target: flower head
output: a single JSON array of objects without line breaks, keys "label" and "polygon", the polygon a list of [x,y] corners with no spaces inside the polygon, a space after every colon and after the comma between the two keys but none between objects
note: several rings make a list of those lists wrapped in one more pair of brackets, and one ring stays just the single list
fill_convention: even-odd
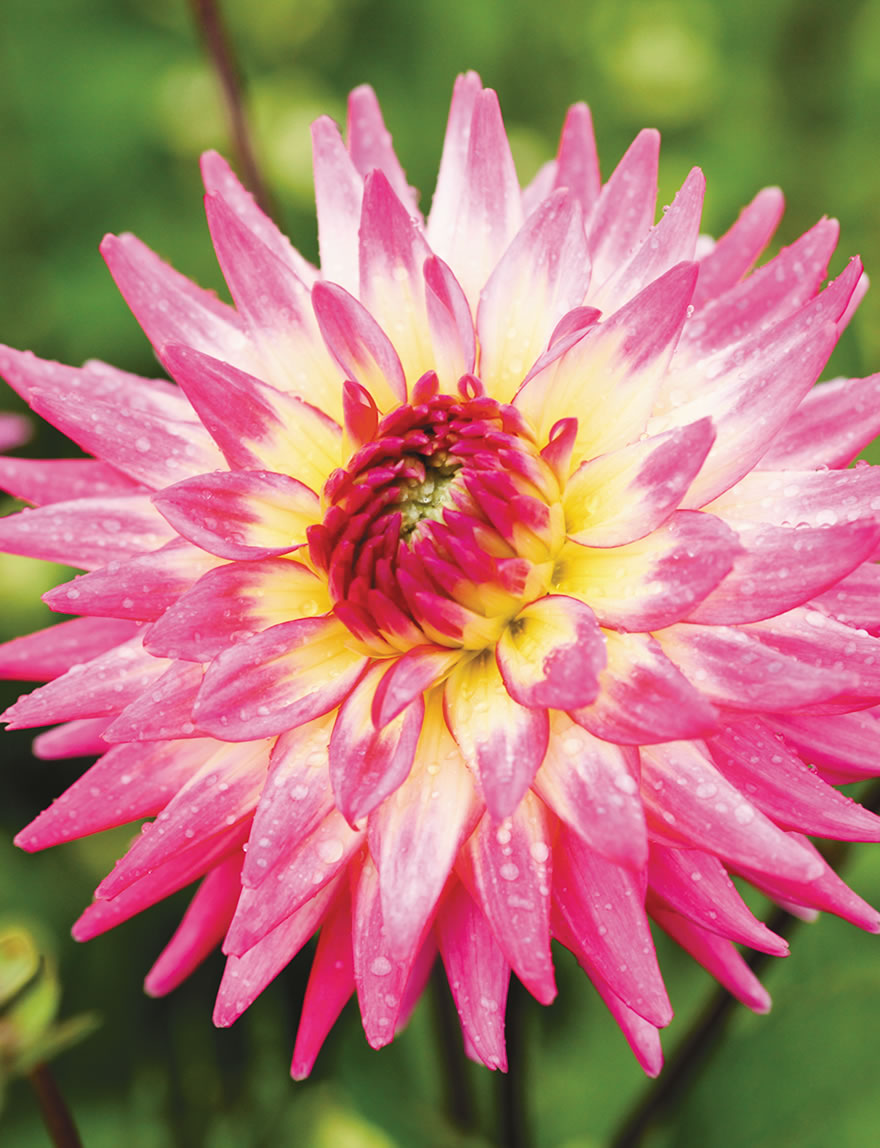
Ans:
[{"label": "flower head", "polygon": [[834,912],[873,932],[880,918],[835,876],[804,835],[880,841],[880,821],[833,786],[875,774],[880,688],[878,577],[880,471],[848,463],[880,429],[879,377],[814,384],[866,286],[858,258],[820,292],[838,230],[828,219],[752,272],[783,211],[776,189],[761,192],[717,244],[698,236],[704,180],[696,168],[655,225],[657,133],[641,132],[603,186],[586,106],[570,109],[556,159],[520,190],[495,96],[471,73],[456,82],[436,192],[426,223],[394,154],[371,89],[352,92],[346,144],[327,118],[313,127],[321,272],[295,252],[214,153],[203,158],[208,224],[235,308],[186,281],[131,236],[108,237],[101,248],[117,283],[174,382],[141,379],[96,362],[76,370],[4,348],[0,365],[11,384],[91,457],[53,462],[3,459],[0,474],[10,492],[39,505],[0,522],[0,545],[88,571],[46,596],[52,608],[80,616],[0,648],[3,673],[48,682],[7,711],[14,727],[62,723],[35,742],[41,757],[101,753],[96,764],[16,839],[28,851],[150,817],[73,930],[86,940],[201,878],[182,924],[146,979],[149,992],[167,993],[221,940],[228,957],[214,1019],[229,1025],[317,931],[319,935],[294,1055],[293,1075],[305,1076],[344,1002],[356,990],[369,1043],[381,1047],[407,1019],[439,950],[473,1058],[504,1067],[503,1010],[511,970],[545,1004],[555,996],[551,938],[573,950],[649,1073],[660,1069],[659,1029],[672,1017],[649,930],[649,916],[744,1002],[761,1012],[769,1001],[733,942],[782,955],[786,944],[751,915],[728,876],[733,871],[783,903]]}]

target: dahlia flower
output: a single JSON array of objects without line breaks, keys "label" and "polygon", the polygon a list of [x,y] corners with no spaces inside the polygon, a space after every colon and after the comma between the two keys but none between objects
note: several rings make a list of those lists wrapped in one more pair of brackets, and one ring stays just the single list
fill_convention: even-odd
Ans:
[{"label": "dahlia flower", "polygon": [[331,1025],[354,991],[369,1044],[384,1046],[407,1020],[439,953],[455,1000],[468,1054],[491,1068],[505,1068],[504,1013],[510,971],[544,1004],[555,997],[552,939],[573,951],[649,1074],[662,1065],[658,1031],[673,1015],[656,959],[649,917],[743,1002],[760,1013],[770,1002],[736,945],[783,956],[787,946],[746,908],[730,873],[797,911],[828,910],[877,933],[880,917],[832,872],[807,836],[880,841],[880,820],[834,788],[878,772],[880,470],[851,460],[880,429],[880,376],[813,385],[867,285],[857,258],[820,291],[839,230],[828,218],[753,271],[783,211],[779,190],[762,190],[717,244],[698,235],[705,179],[696,168],[655,224],[658,133],[642,131],[603,185],[587,107],[569,110],[556,157],[521,191],[495,96],[472,72],[456,82],[431,214],[424,220],[368,87],[350,95],[346,141],[327,117],[313,125],[320,272],[293,249],[214,152],[203,157],[208,226],[234,307],[191,284],[129,234],[102,243],[111,274],[173,381],[139,378],[95,361],[76,369],[4,348],[1,371],[33,409],[73,439],[88,457],[60,461],[2,460],[0,473],[9,492],[36,505],[0,522],[2,547],[87,571],[45,596],[51,608],[76,617],[0,649],[5,675],[48,681],[6,712],[13,728],[61,723],[35,740],[41,758],[100,753],[96,764],[16,838],[29,851],[147,818],[73,930],[84,941],[200,879],[180,926],[146,978],[149,993],[168,993],[219,943],[227,955],[214,1021],[230,1025],[317,932],[293,1060],[293,1076],[306,1076]]}]

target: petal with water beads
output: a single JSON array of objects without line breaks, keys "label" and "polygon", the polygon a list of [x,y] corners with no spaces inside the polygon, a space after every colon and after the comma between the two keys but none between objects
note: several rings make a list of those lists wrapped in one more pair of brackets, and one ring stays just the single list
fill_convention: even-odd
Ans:
[{"label": "petal with water beads", "polygon": [[367,658],[346,648],[347,629],[331,615],[282,623],[238,643],[221,653],[208,668],[197,705],[195,721],[224,740],[239,741],[282,733],[333,710],[351,691],[367,664]]},{"label": "petal with water beads", "polygon": [[485,916],[460,882],[455,882],[446,894],[438,912],[435,929],[447,978],[464,1032],[468,1039],[474,1057],[491,1069],[508,1070],[504,1033],[505,1012],[510,973],[510,967],[490,928]]},{"label": "petal with water beads", "polygon": [[371,813],[368,830],[369,849],[378,869],[383,918],[391,952],[400,955],[410,951],[434,910],[462,842],[473,827],[478,815],[472,777],[444,722],[440,691],[434,691],[428,701],[412,771],[394,793]]},{"label": "petal with water beads", "polygon": [[320,519],[319,497],[310,489],[287,475],[264,471],[219,471],[180,482],[154,495],[153,502],[165,519],[189,541],[223,558],[243,560],[275,556],[289,552],[306,543],[306,528]]},{"label": "petal with water beads", "polygon": [[348,291],[355,292],[358,288],[358,236],[363,190],[363,182],[343,142],[337,125],[327,116],[321,116],[312,125],[313,162],[321,272],[324,279],[339,284]]},{"label": "petal with water beads", "polygon": [[610,860],[637,871],[646,864],[648,847],[644,815],[639,794],[638,754],[634,748],[615,745],[592,736],[563,713],[553,712],[550,716],[550,740],[544,761],[534,780],[533,787],[554,813],[596,850]]},{"label": "petal with water beads", "polygon": [[389,338],[369,312],[358,300],[336,284],[320,282],[312,289],[313,304],[320,330],[329,350],[347,378],[363,385],[383,412],[392,409],[407,398],[407,381],[399,356]]},{"label": "petal with water beads", "polygon": [[[757,470],[809,470],[822,466],[834,469],[846,467],[880,432],[880,373],[864,378],[842,378],[823,383],[812,388],[757,464]],[[853,418],[854,410],[859,417]]]},{"label": "petal with water beads", "polygon": [[599,674],[600,689],[596,700],[589,706],[571,711],[570,715],[578,724],[599,738],[622,745],[637,745],[704,736],[717,727],[717,715],[713,706],[666,656],[658,642],[650,635],[605,631],[607,665]]},{"label": "petal with water beads", "polygon": [[416,751],[424,713],[424,703],[420,694],[391,721],[379,730],[373,723],[371,714],[376,688],[386,670],[383,662],[374,662],[351,691],[339,709],[329,744],[329,766],[331,783],[338,808],[352,825],[375,809],[378,804],[401,785],[409,773]]},{"label": "petal with water beads", "polygon": [[135,636],[137,628],[134,622],[105,618],[75,618],[0,644],[0,679],[47,681],[57,678],[69,671],[74,665],[89,661]]},{"label": "petal with water beads", "polygon": [[715,767],[705,749],[694,742],[671,742],[642,749],[642,793],[649,828],[660,840],[713,853],[732,866],[748,865],[756,871],[807,880],[819,875],[820,866],[797,842],[769,819]]},{"label": "petal with water beads", "polygon": [[444,704],[446,719],[468,765],[475,771],[482,795],[493,817],[502,820],[513,813],[532,781],[543,759],[548,744],[549,730],[546,710],[523,707],[511,697],[505,686],[492,651],[487,650],[467,661],[462,660],[452,672],[445,685]]},{"label": "petal with water beads", "polygon": [[627,1006],[654,1026],[662,1027],[670,1022],[672,1011],[657,963],[656,954],[644,908],[645,884],[644,877],[607,860],[587,845],[575,832],[565,829],[560,834],[554,853],[555,868],[553,890],[554,904],[568,931],[568,938],[559,938],[572,948],[579,960],[586,962]]},{"label": "petal with water beads", "polygon": [[528,793],[510,817],[499,822],[486,812],[467,842],[459,859],[458,871],[469,891],[483,911],[505,956],[521,981],[541,1003],[548,1004],[555,998],[556,991],[550,947],[549,921],[551,876],[550,823],[544,804],[533,794]]},{"label": "petal with water beads", "polygon": [[196,661],[208,661],[244,638],[284,622],[328,613],[331,606],[325,583],[300,563],[281,557],[226,564],[208,572],[167,610],[149,632],[147,644],[151,652]]},{"label": "petal with water beads", "polygon": [[56,502],[101,495],[127,493],[137,489],[138,484],[110,466],[95,459],[83,458],[49,460],[2,456],[0,460],[0,488],[16,498],[36,506],[43,506]]},{"label": "petal with water beads", "polygon": [[734,286],[749,270],[769,241],[779,222],[784,209],[784,198],[779,188],[771,187],[761,190],[750,204],[743,209],[735,223],[714,245],[711,251],[700,259],[700,273],[694,297],[694,306],[699,309]]},{"label": "petal with water beads", "polygon": [[112,743],[120,742],[153,741],[158,739],[200,737],[205,733],[198,729],[193,720],[193,707],[203,679],[202,666],[188,662],[173,662],[162,675],[137,697],[122,709],[113,722],[107,726],[102,735],[105,741]]},{"label": "petal with water beads", "polygon": [[546,595],[522,609],[506,628],[496,647],[496,659],[505,687],[514,700],[531,708],[575,709],[593,703],[599,690],[598,676],[606,661],[604,638],[592,609],[579,599],[562,595]]},{"label": "petal with water beads", "polygon": [[593,267],[593,283],[597,288],[622,264],[652,226],[655,215],[660,136],[656,130],[646,128],[638,134],[603,187],[587,224]]}]

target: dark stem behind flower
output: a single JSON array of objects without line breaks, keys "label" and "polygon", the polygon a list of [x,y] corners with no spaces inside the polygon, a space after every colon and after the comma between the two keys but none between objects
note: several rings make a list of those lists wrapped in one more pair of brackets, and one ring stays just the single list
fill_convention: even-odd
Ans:
[{"label": "dark stem behind flower", "polygon": [[246,184],[261,208],[278,223],[270,194],[257,163],[249,126],[244,107],[241,77],[233,49],[222,19],[219,0],[190,0],[195,21],[199,28],[220,84],[237,162]]},{"label": "dark stem behind flower", "polygon": [[529,1120],[528,1101],[528,1053],[525,1029],[525,1008],[530,995],[515,976],[511,976],[507,1005],[505,1030],[508,1059],[508,1072],[498,1074],[499,1120],[499,1144],[504,1148],[531,1148],[533,1141]]},{"label": "dark stem behind flower", "polygon": [[55,1148],[82,1148],[82,1142],[70,1111],[47,1064],[37,1064],[28,1074],[28,1078],[37,1098],[45,1126]]}]

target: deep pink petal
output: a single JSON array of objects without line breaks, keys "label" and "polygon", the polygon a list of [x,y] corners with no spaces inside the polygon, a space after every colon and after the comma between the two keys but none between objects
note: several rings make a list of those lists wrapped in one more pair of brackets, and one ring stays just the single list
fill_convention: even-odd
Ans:
[{"label": "deep pink petal", "polygon": [[173,662],[150,687],[123,708],[113,722],[104,730],[103,737],[107,743],[145,741],[152,741],[169,738],[201,737],[204,731],[198,729],[193,719],[193,709],[203,678],[202,667],[188,662]]},{"label": "deep pink petal", "polygon": [[11,457],[0,457],[0,489],[23,501],[39,506],[61,501],[110,494],[126,493],[136,488],[136,484],[111,466],[94,459],[68,459],[48,460]]},{"label": "deep pink petal", "polygon": [[700,260],[700,272],[693,305],[699,309],[734,286],[750,269],[768,243],[780,220],[784,209],[783,193],[776,187],[761,189],[750,204],[742,210],[736,222],[714,245],[711,251]]},{"label": "deep pink petal", "polygon": [[68,672],[73,665],[85,662],[134,637],[137,630],[135,623],[107,618],[88,619],[76,618],[0,644],[0,679],[36,681],[50,681]]},{"label": "deep pink petal", "polygon": [[593,268],[593,283],[598,287],[616,270],[645,235],[654,222],[660,137],[658,131],[647,129],[640,132],[620,161],[602,190],[588,223],[588,231]]}]

